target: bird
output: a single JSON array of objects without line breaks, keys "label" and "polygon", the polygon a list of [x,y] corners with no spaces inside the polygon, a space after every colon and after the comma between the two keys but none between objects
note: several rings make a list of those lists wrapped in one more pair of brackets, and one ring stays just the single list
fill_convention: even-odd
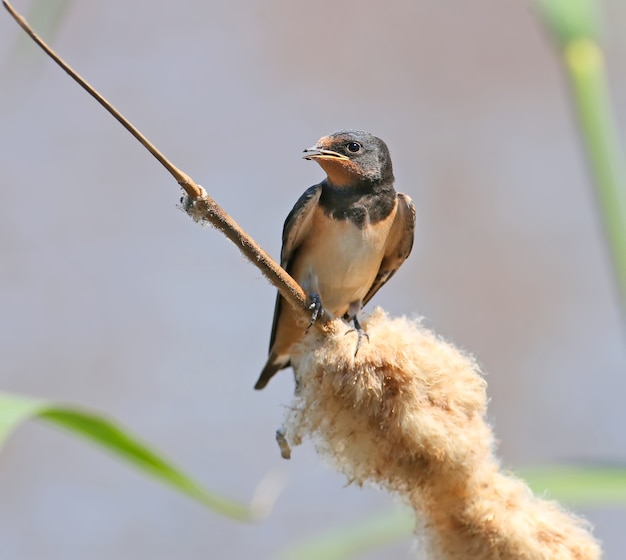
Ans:
[{"label": "bird", "polygon": [[[310,327],[323,310],[333,318],[340,317],[353,324],[358,336],[355,357],[364,338],[369,338],[360,325],[358,315],[362,308],[395,273],[409,255],[413,246],[415,226],[415,206],[409,196],[395,191],[392,164],[387,145],[379,138],[367,132],[355,130],[342,130],[320,138],[315,146],[304,150],[303,159],[316,161],[327,175],[323,181],[305,190],[285,219],[282,236],[281,265],[295,280],[309,297],[312,313]],[[267,361],[254,387],[262,390],[277,372],[291,365],[291,348],[303,338],[309,328],[299,320],[279,293],[276,300]]]}]

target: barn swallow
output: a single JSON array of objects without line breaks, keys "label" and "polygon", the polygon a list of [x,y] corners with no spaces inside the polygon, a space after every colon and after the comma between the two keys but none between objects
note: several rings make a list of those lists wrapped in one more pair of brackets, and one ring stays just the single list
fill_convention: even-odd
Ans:
[{"label": "barn swallow", "polygon": [[[359,311],[393,275],[409,255],[413,244],[415,224],[415,208],[410,196],[395,192],[391,158],[386,144],[377,137],[363,131],[343,130],[321,138],[316,145],[304,151],[304,159],[317,161],[326,174],[326,179],[305,191],[286,218],[282,238],[281,265],[298,283],[311,300],[312,317],[311,325],[322,309],[333,317],[342,317],[353,324],[358,336],[356,352],[365,334],[358,320]],[[303,338],[308,326],[299,322],[290,307],[279,294],[276,301],[270,340],[269,357],[254,388],[262,390],[276,372],[289,366],[291,348]]]}]

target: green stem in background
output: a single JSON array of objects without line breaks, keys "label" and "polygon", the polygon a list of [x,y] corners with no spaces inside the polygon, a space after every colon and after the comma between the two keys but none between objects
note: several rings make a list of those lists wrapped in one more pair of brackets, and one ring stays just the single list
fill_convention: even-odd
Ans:
[{"label": "green stem in background", "polygon": [[626,167],[623,150],[615,124],[606,76],[603,53],[597,41],[601,33],[600,3],[596,0],[534,0],[560,51],[569,82],[576,118],[579,125],[591,175],[595,184],[606,236],[611,253],[623,310],[626,319]]},{"label": "green stem in background", "polygon": [[569,78],[578,120],[582,133],[591,172],[595,183],[606,234],[611,251],[623,308],[626,313],[626,169],[622,156],[622,152],[612,113],[606,78],[603,53],[595,41],[587,38],[582,38],[568,42],[564,49],[564,59]]}]

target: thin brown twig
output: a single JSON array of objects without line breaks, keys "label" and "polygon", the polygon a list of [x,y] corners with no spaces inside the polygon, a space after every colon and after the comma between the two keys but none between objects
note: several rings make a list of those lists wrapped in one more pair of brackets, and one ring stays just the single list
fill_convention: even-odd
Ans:
[{"label": "thin brown twig", "polygon": [[8,1],[3,0],[3,5],[25,32],[68,74],[136,138],[170,173],[189,197],[192,203],[195,217],[208,221],[236,245],[244,256],[263,273],[292,307],[303,316],[308,313],[306,296],[301,288],[290,275],[271,258],[206,192],[203,188],[188,175],[170,162],[156,147],[92,86],[74,70],[38,36],[23,17],[12,6]]}]

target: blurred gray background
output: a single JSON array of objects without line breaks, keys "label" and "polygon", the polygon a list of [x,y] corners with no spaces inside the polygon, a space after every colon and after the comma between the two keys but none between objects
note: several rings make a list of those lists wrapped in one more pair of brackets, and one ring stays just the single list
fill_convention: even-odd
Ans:
[{"label": "blurred gray background", "polygon": [[[324,176],[316,164],[301,160],[301,151],[323,135],[341,128],[361,128],[381,136],[391,148],[398,188],[414,198],[418,211],[417,242],[410,260],[373,301],[395,314],[425,317],[426,324],[478,358],[488,375],[491,416],[504,466],[517,467],[568,460],[619,463],[626,461],[626,362],[616,290],[563,76],[551,44],[528,2],[521,0],[292,1],[162,2],[73,2],[51,44],[179,166],[200,182],[271,255],[279,256],[282,221],[301,192]],[[215,490],[248,501],[261,478],[276,468],[290,481],[269,519],[252,526],[227,521],[131,470],[98,449],[38,423],[24,426],[0,455],[0,559],[272,558],[287,544],[395,507],[394,499],[374,489],[349,487],[316,456],[309,442],[295,450],[291,462],[282,461],[273,437],[294,390],[291,374],[284,372],[259,394],[251,389],[265,360],[275,291],[219,232],[201,229],[177,209],[178,185],[128,133],[26,39],[4,11],[0,16],[0,337],[1,389],[78,403],[112,415]],[[626,131],[626,3],[605,1],[607,58],[620,129]],[[597,508],[580,511],[593,522],[610,560],[626,556],[626,510]],[[409,557],[409,538],[390,549],[370,553],[365,558]],[[27,12],[32,3],[15,0],[16,8]]]}]

